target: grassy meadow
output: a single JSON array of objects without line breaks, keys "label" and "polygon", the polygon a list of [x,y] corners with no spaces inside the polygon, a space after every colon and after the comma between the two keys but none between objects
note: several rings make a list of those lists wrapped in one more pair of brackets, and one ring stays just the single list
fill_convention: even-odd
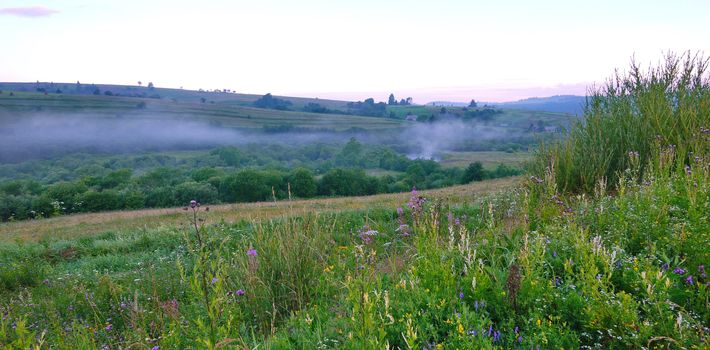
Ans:
[{"label": "grassy meadow", "polygon": [[[189,200],[180,208],[82,214],[0,224],[0,344],[7,349],[607,349],[710,349],[710,281],[705,267],[710,263],[710,84],[704,59],[670,56],[663,67],[619,76],[591,97],[583,122],[572,124],[568,137],[545,143],[531,156],[529,173],[523,177],[492,180],[434,190],[372,196],[209,206]],[[506,153],[517,163],[524,154]],[[449,162],[472,154],[456,154]]]}]

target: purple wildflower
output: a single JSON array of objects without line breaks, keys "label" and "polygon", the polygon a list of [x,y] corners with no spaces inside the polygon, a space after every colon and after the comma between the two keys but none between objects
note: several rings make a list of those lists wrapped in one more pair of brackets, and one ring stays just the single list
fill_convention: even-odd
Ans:
[{"label": "purple wildflower", "polygon": [[690,285],[692,285],[694,283],[693,276],[691,275],[689,275],[685,280],[686,283]]},{"label": "purple wildflower", "polygon": [[557,258],[558,255],[556,251],[553,251],[552,256],[555,258]]},{"label": "purple wildflower", "polygon": [[664,263],[663,265],[662,263],[661,270],[664,271],[665,271],[669,269],[669,265],[668,263]]},{"label": "purple wildflower", "polygon": [[113,328],[112,324],[109,324],[105,327],[106,331],[111,331]]},{"label": "purple wildflower", "polygon": [[474,336],[474,338],[477,334],[477,331],[476,330],[472,330],[468,332],[468,335]]},{"label": "purple wildflower", "polygon": [[372,241],[373,237],[377,235],[378,231],[370,229],[369,225],[365,225],[358,231],[359,235],[359,236],[363,242],[363,243],[368,244]]},{"label": "purple wildflower", "polygon": [[461,292],[459,294],[459,299],[462,300],[463,300],[465,295],[463,294],[465,293]]},{"label": "purple wildflower", "polygon": [[247,252],[248,257],[249,256],[256,257],[258,255],[256,250],[254,248],[250,248]]},{"label": "purple wildflower", "polygon": [[218,280],[217,277],[213,277],[211,281],[211,284],[215,284]]},{"label": "purple wildflower", "polygon": [[523,339],[522,335],[518,337],[518,342],[521,343],[522,343]]},{"label": "purple wildflower", "polygon": [[241,296],[245,295],[245,291],[242,289],[240,289],[235,292],[235,293],[237,296]]},{"label": "purple wildflower", "polygon": [[685,274],[686,271],[683,269],[678,267],[674,269],[673,272],[679,275],[681,275]]},{"label": "purple wildflower", "polygon": [[159,346],[155,345],[157,346],[154,346],[150,349],[153,350],[159,350]]},{"label": "purple wildflower", "polygon": [[492,333],[493,329],[492,326],[493,325],[489,326],[489,328],[487,336],[488,336],[490,337]]},{"label": "purple wildflower", "polygon": [[501,339],[501,335],[500,331],[495,331],[493,337],[493,342],[499,342]]}]

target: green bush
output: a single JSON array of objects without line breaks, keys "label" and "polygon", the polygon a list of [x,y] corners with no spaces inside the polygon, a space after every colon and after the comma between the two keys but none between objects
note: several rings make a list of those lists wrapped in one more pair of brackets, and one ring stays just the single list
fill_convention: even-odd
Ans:
[{"label": "green bush", "polygon": [[692,157],[709,154],[707,129],[710,124],[710,79],[707,74],[708,60],[689,53],[680,57],[669,54],[663,64],[644,72],[637,63],[632,63],[628,73],[624,74],[619,73],[600,89],[591,92],[586,104],[583,121],[573,126],[568,137],[561,141],[544,145],[538,152],[531,171],[541,178],[547,171],[551,172],[559,190],[591,193],[601,180],[609,188],[615,187],[622,172],[633,167],[637,157],[642,176],[653,165],[662,167],[664,162],[675,163],[680,170],[691,161]]}]

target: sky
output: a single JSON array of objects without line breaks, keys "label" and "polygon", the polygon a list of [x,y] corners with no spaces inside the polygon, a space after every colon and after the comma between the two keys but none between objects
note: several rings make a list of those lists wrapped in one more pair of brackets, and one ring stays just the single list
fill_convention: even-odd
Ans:
[{"label": "sky", "polygon": [[644,65],[657,64],[666,52],[702,51],[710,56],[710,1],[706,0],[535,0],[434,0],[430,1],[340,0],[261,0],[257,1],[103,0],[0,0],[0,81],[49,81],[137,85],[138,81],[154,83],[156,87],[195,89],[229,89],[239,92],[357,100],[369,97],[384,101],[391,92],[398,98],[413,97],[415,103],[434,101],[505,101],[562,94],[584,94],[589,87],[601,84],[617,70],[627,68],[632,57]]}]

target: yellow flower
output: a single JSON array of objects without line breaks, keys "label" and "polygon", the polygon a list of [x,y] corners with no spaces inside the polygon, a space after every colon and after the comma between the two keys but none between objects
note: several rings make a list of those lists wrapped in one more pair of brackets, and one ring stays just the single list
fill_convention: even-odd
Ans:
[{"label": "yellow flower", "polygon": [[323,272],[327,273],[332,271],[334,267],[333,265],[329,265],[331,266],[326,266],[328,267],[324,268]]},{"label": "yellow flower", "polygon": [[463,334],[464,332],[464,328],[462,324],[460,322],[458,325],[458,332],[459,334]]},{"label": "yellow flower", "polygon": [[537,319],[537,326],[539,327],[541,324],[541,320],[539,319]]},{"label": "yellow flower", "polygon": [[437,347],[437,350],[443,349],[443,344],[437,344],[436,349]]}]

